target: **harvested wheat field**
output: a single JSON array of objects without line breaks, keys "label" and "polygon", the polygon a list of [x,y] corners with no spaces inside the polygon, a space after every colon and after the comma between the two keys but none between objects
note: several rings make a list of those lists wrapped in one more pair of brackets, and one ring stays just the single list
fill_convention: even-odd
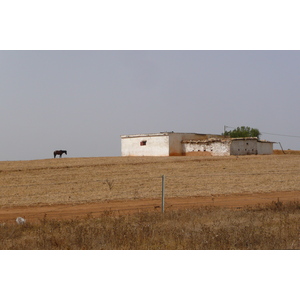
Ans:
[{"label": "harvested wheat field", "polygon": [[32,221],[42,219],[46,214],[48,218],[59,219],[94,216],[109,212],[118,214],[142,211],[160,211],[161,199],[161,176],[165,175],[166,180],[165,187],[166,210],[189,208],[210,205],[239,208],[248,205],[263,204],[278,200],[283,201],[300,201],[300,155],[289,154],[283,155],[279,154],[265,156],[197,157],[110,157],[88,158],[69,158],[23,161],[0,162],[0,184],[1,188],[0,203],[0,221],[15,222],[15,218],[20,216]]}]

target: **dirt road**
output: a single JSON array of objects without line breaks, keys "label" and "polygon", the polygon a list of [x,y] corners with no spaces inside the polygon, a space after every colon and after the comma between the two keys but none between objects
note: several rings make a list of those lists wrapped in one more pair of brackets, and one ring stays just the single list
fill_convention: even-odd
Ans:
[{"label": "dirt road", "polygon": [[[116,214],[126,214],[147,211],[161,211],[161,200],[146,199],[142,200],[112,201],[73,205],[69,204],[37,206],[17,207],[2,207],[0,210],[0,222],[5,223],[15,222],[16,217],[23,217],[29,222],[36,222],[42,220],[43,218],[59,220],[92,217],[96,217],[105,213]],[[212,205],[230,208],[242,208],[246,206],[253,206],[257,204],[265,204],[280,200],[281,202],[292,201],[300,201],[300,191],[289,191],[287,192],[255,193],[251,194],[237,194],[194,197],[178,198],[174,198],[166,199],[165,210],[185,209],[202,206]]]}]

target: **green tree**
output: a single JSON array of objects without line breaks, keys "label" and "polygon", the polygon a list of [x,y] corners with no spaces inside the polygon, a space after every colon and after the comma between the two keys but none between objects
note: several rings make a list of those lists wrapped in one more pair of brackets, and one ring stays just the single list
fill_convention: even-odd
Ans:
[{"label": "green tree", "polygon": [[232,138],[247,137],[257,137],[259,140],[259,138],[261,134],[259,130],[255,128],[251,128],[247,126],[240,126],[242,127],[238,127],[235,129],[230,131],[226,131],[222,134],[225,136],[228,136]]}]

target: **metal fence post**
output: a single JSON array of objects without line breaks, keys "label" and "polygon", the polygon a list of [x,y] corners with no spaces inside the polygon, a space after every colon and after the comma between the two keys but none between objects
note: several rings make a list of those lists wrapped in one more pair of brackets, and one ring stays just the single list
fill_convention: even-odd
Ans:
[{"label": "metal fence post", "polygon": [[165,175],[162,175],[162,206],[161,204],[162,209],[162,213],[164,213],[165,199],[164,200],[165,196]]}]

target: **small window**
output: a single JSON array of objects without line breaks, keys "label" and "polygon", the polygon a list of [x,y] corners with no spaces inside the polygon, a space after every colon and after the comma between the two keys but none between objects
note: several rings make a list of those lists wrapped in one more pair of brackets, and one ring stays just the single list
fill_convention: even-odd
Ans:
[{"label": "small window", "polygon": [[140,142],[140,146],[146,146],[147,141],[145,140],[144,140]]}]

